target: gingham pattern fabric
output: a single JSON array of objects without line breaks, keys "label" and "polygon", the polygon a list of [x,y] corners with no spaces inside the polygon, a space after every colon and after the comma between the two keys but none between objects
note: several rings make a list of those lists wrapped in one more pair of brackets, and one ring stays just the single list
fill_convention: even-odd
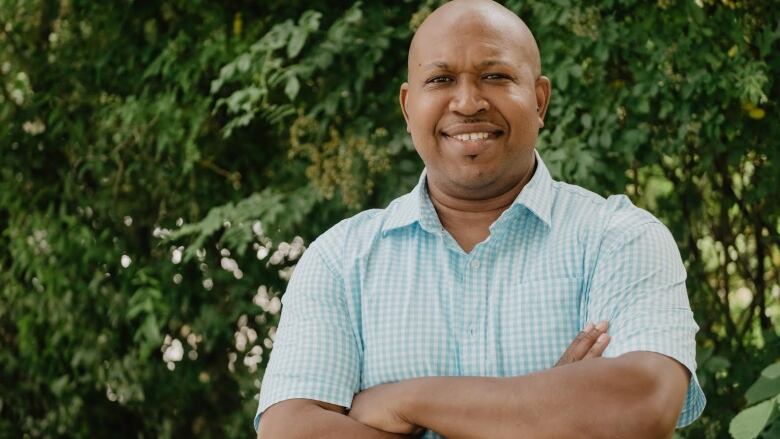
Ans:
[{"label": "gingham pattern fabric", "polygon": [[[267,406],[291,398],[309,398],[350,408],[354,393],[379,384],[426,376],[517,376],[552,367],[585,323],[610,320],[611,343],[603,356],[612,358],[631,351],[652,351],[672,357],[687,367],[693,374],[677,426],[688,425],[701,414],[706,401],[695,375],[695,334],[698,328],[692,317],[685,286],[686,273],[670,231],[649,213],[632,205],[626,196],[601,197],[579,187],[554,181],[538,155],[536,173],[515,201],[490,228],[490,237],[466,254],[442,226],[427,194],[425,172],[412,192],[393,201],[385,210],[368,210],[338,224],[314,241],[301,259],[283,297],[282,315],[271,357],[262,383],[255,427]],[[434,432],[426,432],[425,439],[439,438]]]}]

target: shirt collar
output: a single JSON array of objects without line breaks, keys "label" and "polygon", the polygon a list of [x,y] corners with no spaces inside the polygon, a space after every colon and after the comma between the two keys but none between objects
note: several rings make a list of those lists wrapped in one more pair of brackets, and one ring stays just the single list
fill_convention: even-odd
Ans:
[{"label": "shirt collar", "polygon": [[[429,197],[427,189],[426,170],[424,169],[421,174],[418,183],[410,193],[398,199],[394,206],[388,207],[388,216],[382,227],[383,234],[395,229],[402,228],[418,222],[427,231],[434,232],[441,229],[441,224]],[[536,217],[549,227],[551,223],[553,200],[553,181],[548,170],[537,151],[535,151],[536,163],[536,169],[533,176],[517,197],[508,210],[517,212],[519,206],[524,207]]]},{"label": "shirt collar", "polygon": [[400,198],[388,207],[388,216],[382,227],[382,233],[385,234],[392,230],[408,226],[420,221],[421,217],[421,209],[424,205],[426,200],[430,204],[427,193],[426,170],[424,168],[417,183],[411,192]]},{"label": "shirt collar", "polygon": [[518,206],[522,206],[529,210],[536,217],[549,227],[552,225],[552,212],[554,200],[554,192],[553,190],[554,182],[546,166],[537,151],[535,153],[537,166],[533,176],[517,197],[510,208],[512,210],[517,210]]}]

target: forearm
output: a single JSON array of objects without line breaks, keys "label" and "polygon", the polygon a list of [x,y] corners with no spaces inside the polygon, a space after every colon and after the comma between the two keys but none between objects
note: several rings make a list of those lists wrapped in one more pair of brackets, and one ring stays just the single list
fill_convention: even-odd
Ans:
[{"label": "forearm", "polygon": [[394,434],[374,429],[352,419],[345,414],[329,410],[315,404],[308,403],[302,400],[298,401],[284,401],[285,407],[272,406],[263,416],[258,434],[258,439],[306,439],[310,438],[327,439],[359,438],[364,439],[402,439],[408,436]]},{"label": "forearm", "polygon": [[404,412],[410,422],[435,431],[451,439],[547,438],[576,437],[601,438],[658,438],[671,436],[676,416],[670,419],[670,413],[679,413],[683,398],[664,401],[657,382],[650,374],[644,374],[631,362],[619,359],[596,359],[572,364],[520,377],[504,378],[457,377],[424,378],[410,381],[412,397]]}]

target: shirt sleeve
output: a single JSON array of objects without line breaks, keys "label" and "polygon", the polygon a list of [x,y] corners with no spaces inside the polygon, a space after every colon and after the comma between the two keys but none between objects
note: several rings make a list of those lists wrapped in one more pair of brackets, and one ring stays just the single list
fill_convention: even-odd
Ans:
[{"label": "shirt sleeve", "polygon": [[608,320],[610,324],[609,332],[612,338],[603,357],[616,357],[632,351],[647,351],[659,353],[675,359],[687,368],[691,375],[685,402],[677,422],[677,427],[683,427],[693,422],[703,411],[706,401],[696,375],[696,348],[695,335],[698,329],[691,310],[685,286],[686,272],[674,239],[666,227],[653,218],[644,224],[626,227],[624,232],[608,230],[599,258],[595,266],[588,299],[587,312],[588,321]]},{"label": "shirt sleeve", "polygon": [[315,242],[304,254],[296,267],[282,300],[282,313],[270,359],[261,384],[259,403],[254,422],[255,430],[259,430],[261,414],[270,406],[281,401],[296,398],[311,399],[350,408],[354,394],[358,391],[360,373],[358,348],[345,302],[343,279],[326,263]]}]

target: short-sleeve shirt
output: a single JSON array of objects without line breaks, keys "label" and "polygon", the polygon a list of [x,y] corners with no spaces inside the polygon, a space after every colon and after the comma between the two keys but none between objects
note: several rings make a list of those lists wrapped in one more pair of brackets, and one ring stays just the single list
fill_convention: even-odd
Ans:
[{"label": "short-sleeve shirt", "polygon": [[[291,398],[312,399],[350,408],[354,394],[380,384],[427,376],[466,376],[505,377],[524,375],[552,367],[585,324],[608,319],[611,341],[603,356],[613,358],[632,351],[654,351],[679,361],[692,375],[677,426],[685,426],[700,416],[706,401],[695,374],[695,323],[685,288],[686,272],[673,237],[660,221],[622,195],[604,198],[582,188],[553,180],[538,154],[536,171],[513,203],[490,227],[490,236],[466,253],[442,226],[429,197],[424,170],[415,189],[381,209],[368,210],[339,223],[315,240],[300,260],[284,294],[281,318],[269,363],[262,382],[255,427],[266,407]],[[441,437],[430,430],[423,438],[429,439]]]}]

